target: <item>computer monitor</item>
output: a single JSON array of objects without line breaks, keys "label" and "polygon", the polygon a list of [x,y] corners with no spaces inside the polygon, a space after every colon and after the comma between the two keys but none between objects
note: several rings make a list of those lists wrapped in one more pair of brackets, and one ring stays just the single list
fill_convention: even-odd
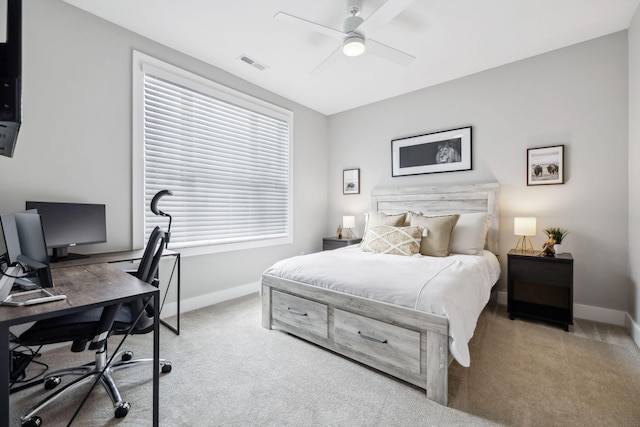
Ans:
[{"label": "computer monitor", "polygon": [[86,257],[86,255],[69,253],[68,249],[73,246],[106,242],[106,217],[104,204],[66,203],[26,201],[26,209],[36,209],[41,216],[47,247],[52,249],[51,261],[56,261]]},{"label": "computer monitor", "polygon": [[[1,233],[0,240],[0,259],[5,259],[8,265],[14,265],[18,262],[17,258],[21,253],[18,233],[15,218],[15,213],[8,213],[6,214],[0,214],[0,229]],[[33,213],[37,214],[37,210],[28,210],[24,213]]]},{"label": "computer monitor", "polygon": [[15,214],[11,213],[0,215],[0,222],[2,233],[2,239],[0,239],[0,256],[5,256],[7,264],[12,265],[17,262],[17,258],[20,254],[20,246],[16,223],[15,218]]},{"label": "computer monitor", "polygon": [[30,280],[43,287],[52,287],[53,283],[42,222],[40,215],[28,212],[14,213],[15,222],[20,245],[20,255],[17,256],[18,263],[35,272],[35,277],[30,277]]}]

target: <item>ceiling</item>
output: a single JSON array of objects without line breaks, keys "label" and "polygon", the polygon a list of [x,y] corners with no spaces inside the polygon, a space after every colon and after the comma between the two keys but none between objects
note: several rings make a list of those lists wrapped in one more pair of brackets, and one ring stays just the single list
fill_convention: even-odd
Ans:
[{"label": "ceiling", "polygon": [[[406,93],[628,28],[640,0],[415,0],[391,20],[364,35],[416,57],[410,65],[400,65],[368,53],[354,58],[340,56],[337,60],[311,73],[319,64],[340,46],[340,41],[291,22],[273,18],[279,11],[340,30],[347,15],[346,0],[63,0],[68,3],[132,31],[224,70],[291,100],[327,115],[336,113]],[[386,0],[363,0],[361,17],[366,20]],[[266,67],[263,71],[239,59],[244,54]]]}]

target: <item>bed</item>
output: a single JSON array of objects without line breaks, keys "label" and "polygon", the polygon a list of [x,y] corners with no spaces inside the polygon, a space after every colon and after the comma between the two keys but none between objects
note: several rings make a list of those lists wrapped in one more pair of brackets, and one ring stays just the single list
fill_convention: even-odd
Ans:
[{"label": "bed", "polygon": [[[372,192],[372,212],[379,214],[419,213],[426,217],[442,217],[458,213],[461,219],[486,214],[486,237],[483,249],[466,254],[454,254],[442,257],[402,256],[368,252],[356,246],[281,260],[262,274],[262,323],[264,328],[287,332],[424,389],[428,399],[447,406],[448,390],[448,366],[455,357],[464,367],[469,365],[468,341],[472,335],[480,312],[488,301],[491,288],[499,277],[498,251],[499,213],[498,207],[499,185],[495,183],[479,184],[377,189]],[[421,271],[428,279],[418,277],[414,271]],[[392,292],[382,292],[385,287],[391,288]],[[454,284],[445,288],[445,280]]]}]

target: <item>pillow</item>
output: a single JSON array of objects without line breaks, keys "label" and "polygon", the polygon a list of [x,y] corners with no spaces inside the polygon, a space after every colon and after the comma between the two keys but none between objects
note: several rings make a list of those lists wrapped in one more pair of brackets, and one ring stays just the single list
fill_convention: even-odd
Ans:
[{"label": "pillow", "polygon": [[429,217],[420,215],[414,215],[411,220],[411,226],[419,226],[424,228],[423,236],[421,240],[420,251],[421,255],[441,257],[448,256],[450,252],[450,244],[452,231],[460,215],[450,215]]},{"label": "pillow", "polygon": [[380,226],[384,225],[389,226],[403,226],[405,222],[406,213],[394,214],[387,214],[369,211],[366,215],[365,226],[363,236],[363,242],[367,236],[368,230],[376,226]]},{"label": "pillow", "polygon": [[475,255],[481,254],[485,246],[489,223],[491,215],[487,213],[468,213],[461,215],[452,232],[451,239],[451,252],[460,254]]},{"label": "pillow", "polygon": [[408,211],[407,210],[405,220],[403,226],[410,226],[411,218],[415,215],[422,215],[422,212],[418,212]]},{"label": "pillow", "polygon": [[366,240],[362,241],[361,250],[378,253],[411,256],[417,254],[420,249],[421,238],[423,231],[423,227],[404,227],[382,226],[375,226],[368,231]]}]

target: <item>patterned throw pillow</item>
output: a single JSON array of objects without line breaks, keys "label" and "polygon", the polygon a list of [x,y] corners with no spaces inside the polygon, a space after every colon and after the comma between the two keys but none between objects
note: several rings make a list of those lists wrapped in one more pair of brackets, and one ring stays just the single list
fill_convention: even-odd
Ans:
[{"label": "patterned throw pillow", "polygon": [[420,249],[420,245],[423,228],[415,226],[411,227],[376,226],[368,230],[366,238],[361,247],[363,250],[377,253],[410,256],[417,254]]},{"label": "patterned throw pillow", "polygon": [[376,212],[367,212],[365,215],[366,219],[364,232],[363,237],[363,241],[365,241],[367,237],[368,231],[376,226],[402,226],[404,225],[408,226],[411,224],[405,224],[406,213],[394,214],[388,214]]}]

